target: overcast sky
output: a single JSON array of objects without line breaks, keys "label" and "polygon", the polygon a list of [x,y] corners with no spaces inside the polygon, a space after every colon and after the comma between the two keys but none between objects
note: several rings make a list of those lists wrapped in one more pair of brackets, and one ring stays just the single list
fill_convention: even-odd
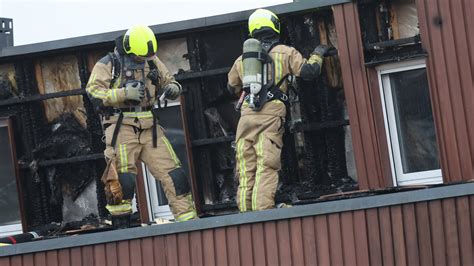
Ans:
[{"label": "overcast sky", "polygon": [[13,18],[14,38],[14,44],[18,45],[48,41],[125,29],[135,24],[153,25],[221,14],[292,2],[291,0],[167,0],[71,0],[0,0],[0,17]]}]

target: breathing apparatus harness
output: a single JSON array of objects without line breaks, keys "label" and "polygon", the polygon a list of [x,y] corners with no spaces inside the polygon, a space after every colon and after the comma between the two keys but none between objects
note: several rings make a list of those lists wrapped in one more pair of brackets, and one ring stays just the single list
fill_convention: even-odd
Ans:
[{"label": "breathing apparatus harness", "polygon": [[[115,51],[108,54],[112,63],[111,75],[112,77],[109,85],[109,89],[112,89],[116,81],[120,76],[120,72],[125,80],[122,85],[130,84],[133,86],[145,86],[146,82],[146,78],[150,79],[152,84],[155,85],[155,95],[158,95],[159,79],[160,79],[158,69],[155,63],[151,60],[147,61],[150,71],[145,77],[144,68],[138,69],[129,69],[125,67],[124,59],[121,60]],[[153,118],[152,137],[153,143],[153,147],[157,148],[157,125],[158,117],[157,110],[162,107],[159,101],[163,99],[157,97],[157,99],[152,107],[137,107],[141,102],[131,101],[126,102],[131,106],[124,108],[109,108],[106,117],[112,115],[118,115],[116,124],[111,141],[111,146],[115,147],[117,139],[124,116],[123,112],[151,111]],[[141,80],[136,80],[134,77],[134,71],[141,72]],[[146,98],[150,101],[152,97],[147,87],[145,87]],[[164,107],[167,107],[167,101],[164,99]]]},{"label": "breathing apparatus harness", "polygon": [[[288,103],[288,96],[279,89],[288,76],[288,74],[283,77],[275,84],[275,63],[269,54],[272,48],[279,44],[279,42],[260,42],[259,40],[251,38],[245,41],[243,47],[242,61],[243,67],[243,92],[235,108],[236,110],[240,110],[244,100],[248,102],[251,109],[255,111],[260,111],[266,102],[274,100],[279,100],[286,104]],[[271,79],[268,78],[270,69],[271,69]]]}]

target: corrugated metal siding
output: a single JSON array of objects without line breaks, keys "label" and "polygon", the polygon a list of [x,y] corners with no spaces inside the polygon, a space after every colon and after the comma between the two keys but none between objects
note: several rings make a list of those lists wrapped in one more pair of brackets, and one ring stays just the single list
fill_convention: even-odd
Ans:
[{"label": "corrugated metal siding", "polygon": [[[474,120],[472,116],[474,112],[474,28],[469,25],[474,25],[474,2],[469,0],[446,1],[442,0],[417,0],[417,4],[420,28],[423,44],[428,53],[428,73],[441,163],[445,182],[451,182],[474,179]],[[333,7],[344,86],[351,126],[353,144],[358,174],[358,181],[361,189],[392,186],[388,152],[380,106],[377,77],[373,69],[365,67],[363,50],[360,32],[357,7],[357,3],[349,3]]]},{"label": "corrugated metal siding", "polygon": [[474,112],[474,94],[473,90],[474,64],[474,2],[470,0],[417,0],[417,5],[422,42],[429,55],[427,66],[432,99],[443,174],[445,182],[450,182],[470,179],[474,178],[474,120],[472,116]]},{"label": "corrugated metal siding", "polygon": [[0,265],[10,266],[33,265],[82,265],[86,266],[101,265],[293,265],[474,265],[473,250],[474,204],[474,195],[438,200],[324,215],[234,226],[132,240],[10,257],[0,258]]},{"label": "corrugated metal siding", "polygon": [[393,186],[389,175],[386,172],[388,156],[384,156],[382,147],[387,143],[379,130],[384,130],[383,125],[376,127],[376,120],[373,104],[374,96],[370,89],[367,71],[364,62],[364,56],[359,23],[358,11],[356,2],[347,4],[339,5],[333,7],[334,17],[338,39],[338,48],[341,64],[345,95],[348,109],[354,151],[359,185],[361,189],[385,187]]}]

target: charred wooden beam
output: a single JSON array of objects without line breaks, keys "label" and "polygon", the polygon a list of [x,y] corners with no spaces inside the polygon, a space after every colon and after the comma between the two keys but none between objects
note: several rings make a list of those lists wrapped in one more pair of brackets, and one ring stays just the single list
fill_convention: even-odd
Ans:
[{"label": "charred wooden beam", "polygon": [[307,132],[316,131],[324,129],[341,127],[350,125],[349,120],[333,120],[335,121],[316,122],[297,125],[299,124],[292,125],[290,128],[290,132],[299,132],[303,131]]},{"label": "charred wooden beam", "polygon": [[417,44],[421,43],[421,40],[420,35],[417,35],[412,37],[394,40],[385,41],[381,42],[373,43],[366,44],[365,47],[366,50],[381,50],[386,48],[390,48],[399,46],[413,44]]},{"label": "charred wooden beam", "polygon": [[394,48],[387,48],[384,50],[372,50],[366,52],[365,65],[368,67],[383,64],[385,63],[398,62],[405,60],[408,60],[416,58],[423,58],[427,56],[427,54],[424,50],[420,43],[416,44],[397,46],[392,47]]},{"label": "charred wooden beam", "polygon": [[231,135],[233,136],[226,136],[215,138],[209,138],[196,140],[192,141],[192,146],[194,147],[210,145],[214,144],[221,143],[229,142],[235,140],[235,136]]},{"label": "charred wooden beam", "polygon": [[86,94],[86,93],[85,89],[81,88],[77,89],[76,89],[68,91],[59,92],[44,94],[39,94],[23,97],[15,98],[11,98],[6,100],[0,101],[0,107],[5,107],[10,106],[27,103],[30,102],[41,101],[50,99],[70,96],[77,95],[82,95]]},{"label": "charred wooden beam", "polygon": [[[43,167],[56,165],[72,163],[88,161],[93,160],[104,159],[104,154],[102,153],[98,153],[94,154],[84,155],[58,159],[40,161],[36,164],[40,167]],[[31,163],[32,162],[19,162],[19,164],[20,168],[25,169],[29,168]]]},{"label": "charred wooden beam", "polygon": [[175,75],[176,80],[180,81],[192,79],[205,77],[218,75],[221,74],[226,74],[230,71],[230,67],[225,67],[223,68],[215,69],[200,71],[186,72],[179,74]]}]

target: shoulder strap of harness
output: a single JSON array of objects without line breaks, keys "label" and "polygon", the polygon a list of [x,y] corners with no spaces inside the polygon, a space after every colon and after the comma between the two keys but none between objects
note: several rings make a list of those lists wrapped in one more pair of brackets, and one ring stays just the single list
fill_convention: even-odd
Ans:
[{"label": "shoulder strap of harness", "polygon": [[[147,62],[149,66],[150,70],[147,76],[151,81],[154,86],[155,84],[155,97],[157,94],[159,83],[159,79],[160,79],[157,66],[153,60],[148,60]],[[157,109],[153,109],[152,111],[153,119],[152,136],[153,148],[157,148],[157,134],[158,118]],[[165,100],[165,108],[167,102]],[[159,100],[158,102],[158,107],[159,105]]]},{"label": "shoulder strap of harness", "polygon": [[124,117],[122,112],[120,112],[119,116],[116,123],[115,129],[114,129],[112,138],[111,143],[111,145],[114,149],[116,144],[117,138],[120,130],[121,124],[122,126],[123,117]]},{"label": "shoulder strap of harness", "polygon": [[263,43],[262,46],[263,50],[267,53],[271,53],[269,52],[276,46],[280,44],[280,42],[278,41],[273,41],[275,42],[267,43]]},{"label": "shoulder strap of harness", "polygon": [[[270,101],[276,99],[281,101],[285,103],[285,105],[288,101],[288,96],[280,90],[281,85],[282,85],[290,74],[288,73],[282,77],[275,86],[274,86],[268,91],[267,96],[267,101]],[[272,43],[268,48],[268,49],[267,53],[271,53],[269,52],[275,47],[281,43],[277,41],[277,42]]]},{"label": "shoulder strap of harness", "polygon": [[152,69],[157,69],[157,67],[154,61],[152,60],[148,60],[147,62],[150,68],[150,69],[154,70]]},{"label": "shoulder strap of harness", "polygon": [[116,81],[120,75],[120,71],[121,67],[120,62],[117,56],[114,52],[111,52],[108,54],[111,60],[112,66],[111,73],[111,77],[112,75],[111,81],[109,85],[109,89],[113,88],[113,86]]}]

